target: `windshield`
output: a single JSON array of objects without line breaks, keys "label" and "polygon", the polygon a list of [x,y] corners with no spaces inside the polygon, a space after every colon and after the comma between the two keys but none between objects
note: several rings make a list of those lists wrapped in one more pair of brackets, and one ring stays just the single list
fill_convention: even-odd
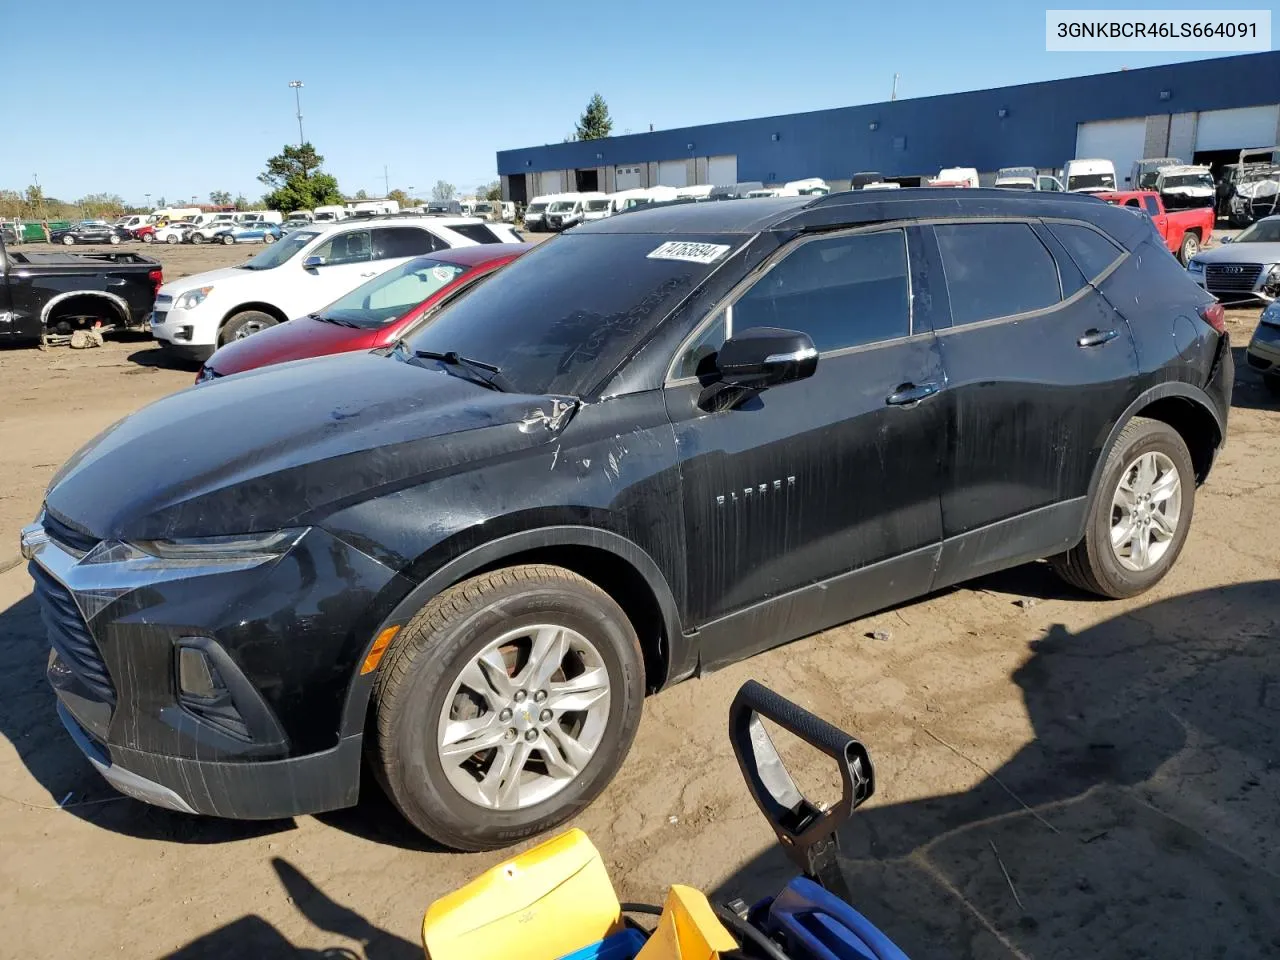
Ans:
[{"label": "windshield", "polygon": [[466,267],[427,258],[416,258],[364,284],[318,312],[320,318],[345,325],[367,328],[383,325],[404,315],[466,272]]},{"label": "windshield", "polygon": [[548,212],[557,213],[568,212],[572,210],[575,205],[575,201],[557,201],[552,203],[548,209]]},{"label": "windshield", "polygon": [[527,210],[528,213],[541,213],[547,209],[547,205],[544,201],[543,203],[531,203]]},{"label": "windshield", "polygon": [[595,212],[598,211],[605,211],[610,208],[611,202],[609,199],[600,199],[596,200],[592,200],[587,203],[587,210]]},{"label": "windshield", "polygon": [[259,254],[240,266],[241,269],[258,270],[272,269],[288,261],[320,234],[312,231],[291,231],[278,242],[267,247]]},{"label": "windshield", "polygon": [[1096,174],[1085,174],[1073,175],[1068,178],[1067,190],[1098,189],[1114,190],[1116,185],[1114,175],[1110,173],[1098,173]]},{"label": "windshield", "polygon": [[1258,221],[1240,233],[1235,239],[1234,243],[1260,242],[1271,243],[1280,242],[1280,219],[1269,219]]},{"label": "windshield", "polygon": [[1036,169],[1031,167],[1013,167],[1009,168],[1003,168],[998,171],[997,178],[1034,178],[1037,174]]},{"label": "windshield", "polygon": [[1202,187],[1213,189],[1215,185],[1211,175],[1206,173],[1165,176],[1163,183],[1164,188],[1177,187]]},{"label": "windshield", "polygon": [[[695,289],[738,243],[738,236],[654,236],[639,234],[589,234],[581,237],[568,232],[503,268],[486,283],[443,310],[429,326],[408,340],[412,351],[452,352],[497,366],[516,391],[530,393],[580,394],[601,382],[682,299]],[[711,264],[650,256],[668,240],[722,245]]]},{"label": "windshield", "polygon": [[487,213],[492,212],[492,206],[488,203],[479,203],[474,206],[474,212],[481,213]]}]

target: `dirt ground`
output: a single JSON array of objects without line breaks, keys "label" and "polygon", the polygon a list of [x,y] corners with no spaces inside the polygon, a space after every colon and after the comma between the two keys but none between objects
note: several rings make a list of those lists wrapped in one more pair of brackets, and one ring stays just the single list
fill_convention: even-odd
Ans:
[{"label": "dirt ground", "polygon": [[[1073,592],[1038,564],[993,576],[798,642],[650,698],[632,755],[604,796],[577,820],[601,849],[623,897],[658,902],[671,881],[750,899],[774,890],[790,872],[741,781],[725,732],[728,705],[741,681],[756,677],[865,740],[876,762],[878,792],[842,832],[845,867],[858,905],[914,958],[1238,958],[1280,956],[1280,660],[1273,643],[1280,631],[1280,409],[1242,358],[1259,310],[1229,313],[1238,368],[1229,444],[1197,498],[1195,522],[1179,564],[1153,593],[1127,602],[1098,602]],[[18,528],[33,518],[50,475],[75,449],[115,419],[189,385],[194,371],[172,367],[140,336],[91,351],[0,349],[0,845],[0,957],[421,957],[418,928],[427,903],[500,860],[503,854],[462,855],[439,851],[413,833],[370,784],[358,808],[329,815],[255,824],[186,817],[119,797],[94,773],[59,726],[43,676],[47,646],[16,545]],[[236,262],[255,249],[157,249],[169,277]],[[816,756],[788,744],[803,783],[830,786],[832,774]]]}]

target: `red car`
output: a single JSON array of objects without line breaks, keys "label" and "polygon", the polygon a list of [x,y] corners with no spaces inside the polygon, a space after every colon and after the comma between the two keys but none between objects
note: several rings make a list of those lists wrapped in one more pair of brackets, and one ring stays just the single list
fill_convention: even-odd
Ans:
[{"label": "red car", "polygon": [[443,250],[407,262],[363,284],[316,313],[281,324],[221,347],[199,370],[197,382],[287,361],[351,351],[368,350],[391,345],[414,331],[427,316],[504,265],[530,250],[533,244],[480,244]]}]

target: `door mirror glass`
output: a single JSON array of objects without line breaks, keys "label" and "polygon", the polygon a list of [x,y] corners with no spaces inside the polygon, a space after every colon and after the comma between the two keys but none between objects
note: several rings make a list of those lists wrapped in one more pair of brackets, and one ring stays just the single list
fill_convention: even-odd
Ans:
[{"label": "door mirror glass", "polygon": [[307,257],[303,260],[303,264],[304,269],[314,269],[325,265],[326,261],[324,257],[313,255]]},{"label": "door mirror glass", "polygon": [[760,389],[813,376],[816,369],[818,353],[810,337],[803,332],[767,327],[755,327],[742,331],[724,342],[717,354],[716,365],[722,382],[726,385],[751,389]]}]

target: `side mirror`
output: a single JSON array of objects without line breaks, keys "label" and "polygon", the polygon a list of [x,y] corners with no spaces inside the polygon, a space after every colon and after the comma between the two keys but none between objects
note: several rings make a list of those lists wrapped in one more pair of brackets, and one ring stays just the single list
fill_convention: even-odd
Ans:
[{"label": "side mirror", "polygon": [[312,269],[324,266],[326,261],[324,257],[312,255],[305,258],[302,265],[304,269]]},{"label": "side mirror", "polygon": [[758,327],[745,330],[726,340],[718,352],[716,362],[721,381],[729,386],[751,389],[760,389],[812,376],[816,369],[818,353],[810,337],[802,332],[775,328]]}]

